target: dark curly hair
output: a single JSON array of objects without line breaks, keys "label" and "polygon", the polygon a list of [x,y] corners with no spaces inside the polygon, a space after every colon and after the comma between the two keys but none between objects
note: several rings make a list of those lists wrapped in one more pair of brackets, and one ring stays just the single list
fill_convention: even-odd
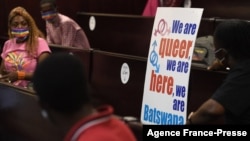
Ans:
[{"label": "dark curly hair", "polygon": [[215,31],[214,34],[214,40],[220,44],[220,47],[225,49],[235,60],[250,59],[250,24],[248,21],[236,19],[229,19],[222,22],[217,26]]},{"label": "dark curly hair", "polygon": [[73,113],[78,111],[83,105],[88,104],[90,100],[90,96],[88,90],[88,83],[85,74],[83,62],[80,58],[66,53],[54,53],[37,65],[37,67],[34,73],[33,80],[34,89],[38,96],[40,103],[48,105],[51,108],[59,112],[64,113]]}]

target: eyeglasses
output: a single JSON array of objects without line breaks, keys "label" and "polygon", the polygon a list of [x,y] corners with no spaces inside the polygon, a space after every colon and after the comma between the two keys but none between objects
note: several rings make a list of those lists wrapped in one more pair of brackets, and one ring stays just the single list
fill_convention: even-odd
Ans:
[{"label": "eyeglasses", "polygon": [[216,54],[222,50],[223,50],[225,49],[221,48],[214,51],[215,55]]}]

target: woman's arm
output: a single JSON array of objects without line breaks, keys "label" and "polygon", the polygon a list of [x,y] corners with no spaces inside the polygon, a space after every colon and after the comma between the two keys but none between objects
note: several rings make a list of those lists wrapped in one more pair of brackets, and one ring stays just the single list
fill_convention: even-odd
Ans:
[{"label": "woman's arm", "polygon": [[[41,54],[38,58],[38,62],[36,63],[39,63],[48,57],[50,54],[49,52],[45,52]],[[33,72],[28,73],[26,72],[25,71],[25,75],[24,79],[27,80],[31,80],[33,76]]]},{"label": "woman's arm", "polygon": [[[7,82],[15,82],[17,80],[31,80],[33,76],[33,72],[29,72],[17,71],[12,71],[5,75],[2,75],[1,79],[3,79]],[[49,56],[50,53],[48,52],[43,52],[38,58],[38,62],[36,63],[39,63],[45,59],[45,58]],[[4,73],[4,69],[3,62],[2,60],[0,71]]]}]

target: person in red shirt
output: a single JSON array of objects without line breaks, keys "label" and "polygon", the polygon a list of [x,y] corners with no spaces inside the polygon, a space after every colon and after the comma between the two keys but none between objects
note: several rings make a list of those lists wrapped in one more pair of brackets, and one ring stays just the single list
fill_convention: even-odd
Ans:
[{"label": "person in red shirt", "polygon": [[60,131],[65,136],[63,141],[132,141],[136,141],[136,138],[131,129],[127,125],[127,124],[118,118],[112,113],[114,112],[112,106],[108,105],[104,105],[97,108],[91,103],[91,97],[88,91],[88,84],[87,80],[85,76],[84,67],[82,61],[77,57],[69,54],[63,53],[54,53],[41,63],[37,67],[34,73],[33,84],[34,82],[34,89],[37,94],[39,102],[43,110],[42,113],[43,117],[48,118]]}]

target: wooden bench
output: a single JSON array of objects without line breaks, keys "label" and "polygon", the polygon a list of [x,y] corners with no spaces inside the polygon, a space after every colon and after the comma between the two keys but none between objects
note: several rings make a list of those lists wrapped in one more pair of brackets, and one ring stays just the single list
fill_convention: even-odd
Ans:
[{"label": "wooden bench", "polygon": [[[144,88],[146,68],[146,58],[121,54],[102,51],[95,50],[93,51],[92,68],[92,72],[90,82],[92,88],[92,92],[95,98],[101,103],[106,103],[110,104],[114,107],[116,114],[124,116],[132,116],[140,118],[141,107]],[[228,72],[209,71],[204,68],[197,67],[196,65],[192,65],[190,74],[187,113],[197,110],[198,107],[211,96],[224,80]],[[128,83],[123,84],[121,80],[121,70],[123,63],[127,63],[129,67],[130,71],[130,75]]]},{"label": "wooden bench", "polygon": [[22,87],[16,86],[7,82],[0,81],[0,85],[4,85],[15,89],[17,91],[21,93],[31,95],[35,95],[35,93],[33,89],[24,88]]},{"label": "wooden bench", "polygon": [[44,119],[41,115],[41,110],[35,95],[26,93],[22,93],[18,88],[13,86],[1,83],[0,86],[0,140],[7,140],[30,141],[57,141],[61,140],[61,136],[59,134],[57,130],[48,120]]},{"label": "wooden bench", "polygon": [[[57,1],[59,7],[59,11],[68,16],[76,20],[76,12],[79,11],[92,12],[99,13],[122,14],[128,14],[140,16],[143,12],[143,10],[146,4],[147,0],[83,0],[85,1],[79,0],[72,1],[70,7],[67,1]],[[191,8],[204,8],[203,17],[204,18],[218,17],[223,18],[231,18],[250,19],[250,14],[249,16],[250,11],[249,7],[250,1],[246,0],[242,0],[238,1],[234,0],[212,0],[208,1],[196,0],[192,0]],[[22,6],[27,8],[28,12],[32,15],[38,26],[45,34],[45,22],[42,20],[39,9],[39,2],[35,1],[23,1],[19,0],[14,2],[14,3],[8,0],[1,0],[0,5],[4,7],[0,9],[0,18],[2,22],[0,24],[0,31],[1,35],[7,35],[7,27],[8,29],[7,23],[9,11],[14,7],[18,6]]]},{"label": "wooden bench", "polygon": [[[108,52],[96,50],[93,50],[92,67],[92,71],[90,81],[91,90],[93,95],[96,99],[97,104],[111,104],[114,108],[115,114],[123,116],[133,116],[139,118],[140,116],[140,112],[142,103],[142,99],[144,84],[146,68],[146,58],[142,57],[128,55]],[[124,63],[128,64],[129,70],[129,75],[127,83],[124,84],[121,77],[121,70]]]},{"label": "wooden bench", "polygon": [[[44,119],[41,115],[41,109],[37,101],[37,98],[33,91],[24,90],[20,90],[20,88],[6,83],[0,83],[0,115],[1,113],[0,120],[0,139],[5,141],[9,140],[13,141],[17,140],[18,141],[61,141],[64,135],[60,134],[58,130],[48,119]],[[142,141],[142,124],[137,120],[133,120],[120,116],[116,116],[118,117],[127,124],[127,125],[132,131],[138,140],[138,141]]]},{"label": "wooden bench", "polygon": [[200,24],[197,36],[198,37],[210,35],[214,35],[213,34],[215,27],[215,22],[216,18],[202,18],[200,22]]},{"label": "wooden bench", "polygon": [[[144,57],[148,57],[148,52],[150,45],[151,36],[153,28],[154,18],[152,17],[147,17],[131,15],[113,14],[93,13],[81,12],[77,12],[77,21],[81,26],[84,30],[89,40],[90,44],[92,48],[97,49],[104,51],[119,53],[138,56]],[[201,36],[212,35],[215,27],[214,24],[215,18],[202,18],[201,21],[197,37]],[[94,25],[95,22],[95,27],[93,31],[90,25]],[[96,20],[90,20],[94,18]]]},{"label": "wooden bench", "polygon": [[[153,24],[154,18],[149,17],[145,17],[138,15],[111,14],[94,13],[78,12],[77,15],[77,21],[84,30],[89,40],[91,47],[95,49],[99,49],[105,51],[120,53],[126,54],[146,57],[148,54],[148,50],[150,42],[151,35]],[[96,25],[94,30],[89,29],[89,24],[91,17],[94,17]]]},{"label": "wooden bench", "polygon": [[[199,106],[205,101],[209,99],[216,90],[223,82],[227,75],[227,72],[213,71],[208,71],[208,70],[193,66],[191,70],[189,82],[189,89],[187,111],[188,114],[193,111],[196,111]],[[222,123],[223,120],[220,119],[218,122],[216,121],[215,123]]]}]

